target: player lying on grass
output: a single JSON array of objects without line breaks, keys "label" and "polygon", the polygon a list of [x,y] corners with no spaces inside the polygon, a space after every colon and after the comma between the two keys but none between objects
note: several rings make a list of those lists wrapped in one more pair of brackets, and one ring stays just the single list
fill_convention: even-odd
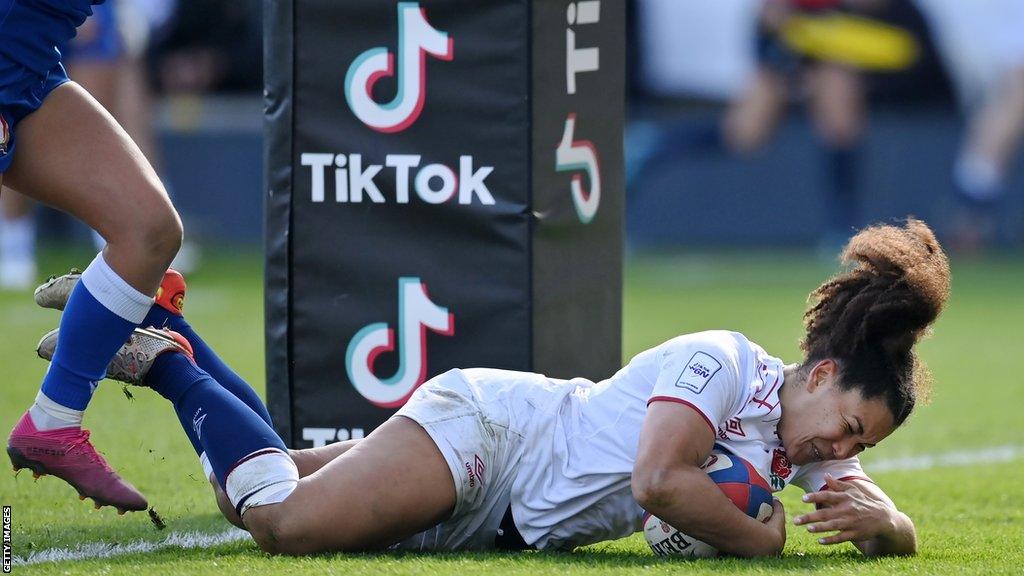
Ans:
[{"label": "player lying on grass", "polygon": [[[273,431],[260,400],[221,363],[167,300],[167,295],[185,288],[172,272],[150,318],[178,332],[138,329],[108,370],[111,377],[148,386],[171,401],[190,440],[207,465],[226,518],[248,529],[261,548],[272,553],[296,554],[381,548],[445,550],[503,548],[565,549],[626,536],[641,528],[642,508],[724,552],[744,557],[779,554],[785,543],[784,513],[777,500],[772,518],[761,524],[737,509],[700,468],[716,441],[754,465],[778,491],[790,482],[801,486],[819,510],[798,516],[794,522],[822,535],[823,545],[851,541],[867,555],[915,553],[914,524],[862,471],[856,454],[883,441],[907,419],[928,380],[912,349],[941,311],[949,291],[949,270],[945,255],[926,224],[911,219],[904,227],[882,226],[865,229],[851,240],[843,255],[854,267],[817,287],[805,315],[804,362],[788,366],[736,332],[713,331],[681,336],[639,354],[609,379],[595,383],[583,379],[557,380],[535,374],[485,369],[451,370],[424,383],[401,410],[366,438],[291,453]],[[49,357],[56,339],[52,333],[40,343],[40,356]]]}]

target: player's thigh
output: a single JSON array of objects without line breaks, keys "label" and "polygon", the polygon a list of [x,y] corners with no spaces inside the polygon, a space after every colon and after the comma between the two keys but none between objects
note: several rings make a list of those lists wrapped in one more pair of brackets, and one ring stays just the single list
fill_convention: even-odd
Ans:
[{"label": "player's thigh", "polygon": [[372,549],[386,546],[441,523],[451,515],[457,500],[452,474],[438,447],[424,429],[411,419],[396,415],[370,435],[313,474],[300,480],[296,489],[283,503],[249,509],[242,518],[255,539],[266,551],[289,554]]},{"label": "player's thigh", "polygon": [[111,242],[133,234],[173,234],[176,225],[180,237],[180,222],[157,175],[134,143],[112,117],[87,92],[74,82],[68,82],[52,90],[39,109],[25,117],[17,126],[18,148],[5,179],[6,184],[35,199],[70,213],[86,222]]}]

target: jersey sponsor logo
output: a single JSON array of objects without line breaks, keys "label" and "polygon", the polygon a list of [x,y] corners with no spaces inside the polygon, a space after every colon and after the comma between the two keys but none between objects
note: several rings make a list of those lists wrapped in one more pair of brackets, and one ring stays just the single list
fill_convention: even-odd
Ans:
[{"label": "jersey sponsor logo", "polygon": [[675,383],[676,387],[685,388],[697,394],[702,393],[707,384],[711,379],[722,367],[721,363],[709,354],[699,351],[692,356],[687,365]]},{"label": "jersey sponsor logo", "polygon": [[486,467],[483,461],[478,455],[474,455],[474,461],[472,465],[468,461],[464,463],[469,481],[469,487],[474,489],[478,483],[482,488],[484,474]]},{"label": "jersey sponsor logo", "polygon": [[725,421],[725,433],[734,436],[739,436],[744,437],[747,435],[743,433],[743,425],[738,415]]},{"label": "jersey sponsor logo", "polygon": [[381,353],[395,351],[395,331],[386,323],[380,322],[367,325],[356,333],[348,345],[346,353],[346,370],[353,387],[365,398],[378,407],[391,408],[403,405],[417,388],[427,379],[427,330],[450,337],[455,334],[454,317],[446,308],[433,303],[427,292],[427,286],[415,277],[401,277],[399,281],[399,307],[398,334],[400,342],[398,370],[390,378],[382,379],[374,373],[374,362]]},{"label": "jersey sponsor logo", "polygon": [[357,118],[373,130],[384,133],[402,132],[416,121],[423,109],[426,91],[426,54],[445,61],[452,61],[454,54],[454,40],[446,33],[435,28],[427,21],[426,10],[417,2],[399,2],[398,7],[397,92],[392,101],[382,104],[373,99],[373,87],[380,78],[396,76],[395,54],[384,47],[377,47],[366,50],[353,61],[345,76],[344,88],[346,101]]},{"label": "jersey sponsor logo", "polygon": [[773,489],[780,490],[785,487],[786,480],[792,472],[792,464],[788,457],[787,453],[782,448],[775,448],[773,452],[770,479]]}]

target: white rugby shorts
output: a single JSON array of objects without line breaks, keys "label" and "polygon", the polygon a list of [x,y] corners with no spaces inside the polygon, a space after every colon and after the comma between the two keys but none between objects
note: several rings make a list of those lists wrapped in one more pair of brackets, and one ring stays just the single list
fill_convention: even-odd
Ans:
[{"label": "white rugby shorts", "polygon": [[524,406],[516,400],[517,394],[510,392],[515,383],[511,381],[490,383],[468,378],[463,370],[454,369],[431,379],[418,388],[396,415],[410,418],[422,426],[434,441],[447,462],[455,484],[456,502],[452,516],[444,522],[394,545],[391,549],[408,550],[479,550],[492,548],[502,519],[509,506],[512,483],[524,450],[524,425],[521,417]]}]

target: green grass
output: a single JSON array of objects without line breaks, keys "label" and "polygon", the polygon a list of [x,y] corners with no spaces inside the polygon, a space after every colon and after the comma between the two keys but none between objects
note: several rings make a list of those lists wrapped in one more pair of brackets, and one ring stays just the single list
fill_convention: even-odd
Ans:
[{"label": "green grass", "polygon": [[[14,568],[17,573],[60,574],[296,574],[300,573],[391,574],[484,573],[649,574],[775,574],[779,573],[886,574],[899,571],[926,574],[1020,574],[1024,561],[1024,460],[1007,463],[872,475],[917,523],[921,550],[916,558],[865,560],[850,546],[821,547],[803,530],[792,527],[784,557],[754,561],[722,560],[679,563],[653,558],[640,536],[564,554],[335,555],[301,559],[267,557],[247,540],[201,550],[168,549],[150,554]],[[862,457],[870,474],[873,460],[1006,445],[1024,446],[1017,355],[1024,345],[1019,327],[1024,321],[1024,259],[954,262],[954,295],[934,334],[920,349],[936,376],[933,404],[921,408],[901,431]],[[99,542],[159,541],[170,531],[220,532],[225,529],[188,443],[164,402],[139,389],[129,402],[116,383],[103,383],[87,413],[87,423],[110,462],[141,489],[167,522],[168,531],[158,532],[142,514],[119,517],[109,508],[97,511],[76,499],[73,489],[48,476],[34,482],[30,474],[0,475],[0,503],[13,505],[15,554]],[[624,358],[675,335],[710,328],[738,329],[784,360],[797,361],[805,294],[833,270],[802,253],[781,252],[747,255],[713,253],[704,256],[633,258],[626,272]],[[191,322],[245,378],[262,391],[264,385],[261,264],[257,254],[210,255],[201,271],[191,276],[187,312]],[[33,398],[46,365],[32,353],[37,337],[58,323],[55,312],[35,309],[28,295],[0,293],[0,363],[6,375],[0,393],[0,429],[8,430]],[[88,261],[88,254],[51,253],[45,256],[43,270],[58,270]],[[795,488],[782,493],[790,517],[805,508]]]}]

